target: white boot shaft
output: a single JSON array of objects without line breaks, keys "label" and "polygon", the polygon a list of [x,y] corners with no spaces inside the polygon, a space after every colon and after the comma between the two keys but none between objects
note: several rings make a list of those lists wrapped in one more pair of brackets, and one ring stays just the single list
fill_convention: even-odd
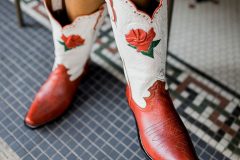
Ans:
[{"label": "white boot shaft", "polygon": [[89,57],[93,44],[95,41],[99,30],[104,20],[107,11],[105,3],[100,7],[98,11],[90,15],[80,16],[74,20],[71,24],[62,27],[60,23],[55,19],[50,11],[53,10],[53,11],[61,9],[62,5],[61,6],[62,0],[52,0],[52,8],[50,8],[45,4],[46,8],[52,27],[53,36],[55,51],[55,61],[54,65],[53,70],[59,65],[64,65],[68,69],[68,73],[70,76],[70,80],[73,81],[77,79],[84,71],[84,67]]},{"label": "white boot shaft", "polygon": [[148,97],[150,93],[149,93],[148,89],[158,80],[165,81],[165,74],[167,46],[167,19],[167,0],[160,0],[159,5],[154,12],[152,17],[143,12],[139,11],[135,6],[130,0],[106,0],[108,5],[108,10],[110,15],[114,33],[116,41],[123,63],[125,71],[125,75],[128,83],[131,89],[133,99],[138,105],[144,108],[146,104],[144,97]]}]

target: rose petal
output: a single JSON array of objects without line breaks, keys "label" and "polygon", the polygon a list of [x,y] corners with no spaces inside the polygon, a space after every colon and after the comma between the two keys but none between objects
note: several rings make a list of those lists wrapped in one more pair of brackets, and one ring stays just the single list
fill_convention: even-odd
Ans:
[{"label": "rose petal", "polygon": [[153,28],[152,28],[147,32],[143,31],[145,30],[140,29],[130,30],[129,34],[125,35],[127,42],[131,45],[135,47],[136,47],[138,52],[143,51],[147,52],[149,49],[152,42],[156,35],[156,33],[155,33]]}]

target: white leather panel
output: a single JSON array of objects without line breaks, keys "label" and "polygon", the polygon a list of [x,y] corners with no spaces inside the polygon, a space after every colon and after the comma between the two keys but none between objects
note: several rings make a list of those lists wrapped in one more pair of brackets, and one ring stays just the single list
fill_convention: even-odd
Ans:
[{"label": "white leather panel", "polygon": [[[60,24],[52,15],[47,6],[46,7],[49,18],[52,25],[54,45],[55,47],[55,62],[53,67],[53,71],[59,64],[63,65],[68,69],[68,73],[70,76],[70,80],[73,81],[77,79],[83,72],[84,67],[86,63],[89,58],[89,54],[91,53],[92,46],[96,39],[96,37],[100,28],[102,24],[107,11],[105,3],[98,11],[90,15],[82,16],[79,17],[75,19],[75,21],[70,24],[63,27]],[[66,51],[64,45],[60,44],[59,41],[63,41],[61,37],[64,35],[67,37],[72,35],[76,35],[80,36],[85,40],[83,45],[77,47]]]},{"label": "white leather panel", "polygon": [[[128,0],[106,0],[107,2],[109,13],[112,20],[112,24],[118,48],[122,59],[124,63],[125,73],[126,78],[131,88],[133,100],[140,106],[144,108],[146,104],[144,97],[148,97],[150,93],[149,93],[148,89],[158,80],[165,81],[166,51],[167,53],[167,0],[163,0],[162,7],[154,15],[153,19],[140,11],[137,10],[133,4],[133,3]],[[142,54],[129,46],[125,36],[133,29],[141,29],[147,32],[152,28],[153,28],[156,34],[156,35],[153,41],[161,39],[160,43],[154,49],[154,58],[149,57]],[[114,9],[116,13],[116,22],[113,21]]]}]

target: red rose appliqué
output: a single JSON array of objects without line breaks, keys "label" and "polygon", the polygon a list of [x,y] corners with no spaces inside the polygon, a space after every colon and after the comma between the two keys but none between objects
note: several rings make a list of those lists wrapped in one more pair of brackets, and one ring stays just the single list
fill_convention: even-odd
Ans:
[{"label": "red rose appliqu\u00e9", "polygon": [[152,28],[147,32],[143,31],[145,30],[139,29],[133,29],[125,36],[127,41],[132,48],[136,49],[136,50],[144,55],[148,56],[152,58],[154,58],[154,54],[153,49],[159,44],[160,40],[153,41],[154,37],[155,39],[156,34],[153,28]]},{"label": "red rose appliqu\u00e9", "polygon": [[72,35],[68,36],[62,35],[61,39],[63,40],[58,42],[62,45],[64,45],[65,49],[65,51],[70,50],[74,48],[78,47],[84,44],[85,41],[81,36],[77,35]]}]

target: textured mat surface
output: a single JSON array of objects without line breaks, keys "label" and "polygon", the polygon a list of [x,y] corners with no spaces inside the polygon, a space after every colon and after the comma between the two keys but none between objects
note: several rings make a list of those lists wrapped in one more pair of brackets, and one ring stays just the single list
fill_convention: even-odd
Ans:
[{"label": "textured mat surface", "polygon": [[[136,130],[133,118],[125,99],[125,91],[122,72],[121,64],[108,19],[102,28],[101,34],[94,48],[93,60],[101,65],[101,67],[92,62],[89,74],[82,82],[75,99],[69,111],[60,119],[42,128],[35,130],[31,130],[25,127],[23,123],[24,116],[35,94],[50,72],[53,60],[53,50],[51,33],[30,17],[24,16],[28,26],[23,29],[19,29],[16,25],[14,8],[12,4],[7,1],[1,1],[0,10],[0,21],[4,23],[0,29],[0,125],[0,136],[7,145],[22,159],[39,159],[43,160],[52,159],[67,159],[71,160],[78,159],[137,159],[141,160],[145,157],[138,143]],[[230,159],[239,159],[240,129],[239,131],[240,122],[239,118],[240,114],[239,99],[227,92],[222,88],[194,72],[180,62],[170,56],[168,60],[168,81],[171,93],[176,107],[189,131],[197,152],[201,160],[211,159],[215,160]],[[35,9],[38,8],[29,1],[28,5]],[[109,72],[101,68],[106,67]]]}]

